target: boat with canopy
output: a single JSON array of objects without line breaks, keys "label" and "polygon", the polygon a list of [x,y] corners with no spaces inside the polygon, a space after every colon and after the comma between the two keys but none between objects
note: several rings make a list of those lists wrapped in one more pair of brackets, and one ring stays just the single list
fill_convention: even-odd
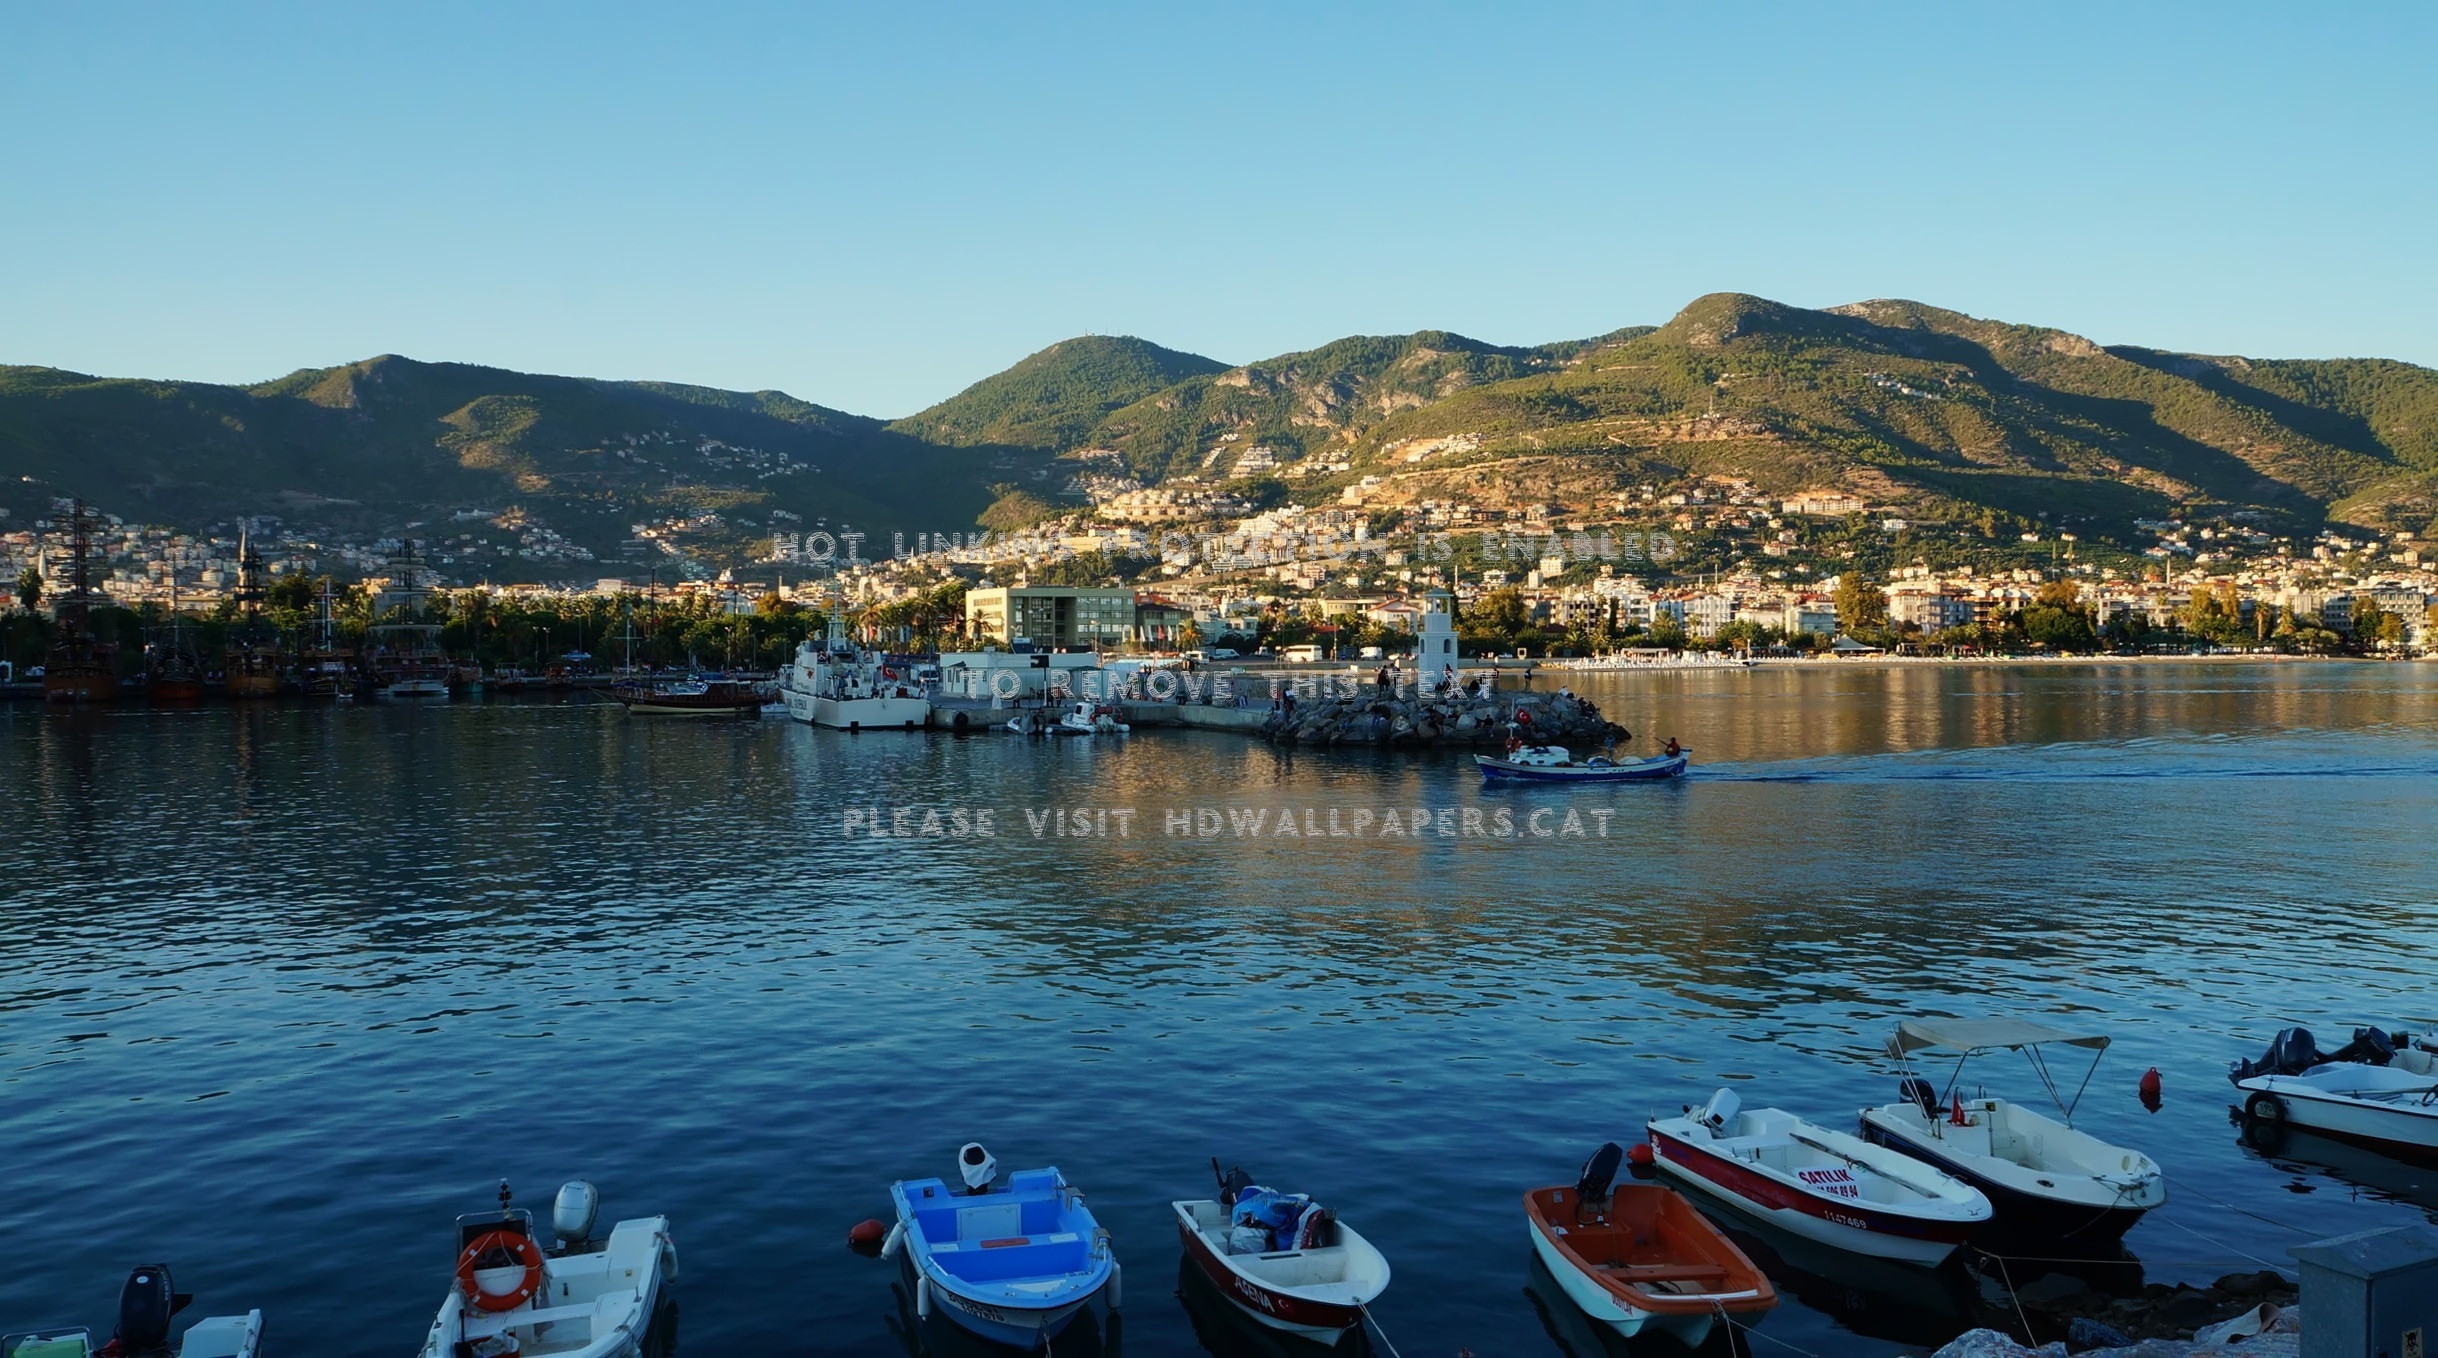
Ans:
[{"label": "boat with canopy", "polygon": [[[1886,1045],[1904,1073],[1899,1101],[1861,1111],[1864,1138],[1920,1159],[1979,1190],[1993,1205],[1990,1234],[2108,1249],[2167,1196],[2160,1165],[2140,1151],[2112,1144],[2073,1127],[2074,1112],[2111,1040],[2107,1035],[2060,1029],[2021,1019],[1903,1019]],[[2020,1052],[2056,1111],[2055,1117],[1975,1088],[1966,1098],[1962,1075],[1973,1058],[2000,1051]],[[2088,1051],[2092,1057],[2069,1095],[2050,1056],[2051,1047]],[[1916,1073],[1916,1057],[1955,1058],[1941,1086]]]}]

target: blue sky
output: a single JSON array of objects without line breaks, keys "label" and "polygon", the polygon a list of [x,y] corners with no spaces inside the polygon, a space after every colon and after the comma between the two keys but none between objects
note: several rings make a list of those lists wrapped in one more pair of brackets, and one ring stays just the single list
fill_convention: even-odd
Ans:
[{"label": "blue sky", "polygon": [[0,360],[120,374],[246,382],[386,352],[555,372],[775,388],[864,414],[904,415],[1065,335],[1124,332],[1240,362],[1356,334],[1438,327],[1523,344],[1660,321],[1702,292],[1744,290],[1807,306],[1894,295],[2122,343],[2267,356],[2385,355],[2438,366],[2438,5],[2380,6],[875,6],[374,5],[0,6]]}]

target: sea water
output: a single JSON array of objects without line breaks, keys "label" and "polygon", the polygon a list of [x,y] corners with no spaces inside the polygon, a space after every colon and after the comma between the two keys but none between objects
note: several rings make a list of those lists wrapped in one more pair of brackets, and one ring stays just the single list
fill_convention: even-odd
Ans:
[{"label": "sea water", "polygon": [[[124,1269],[166,1259],[198,1315],[263,1307],[279,1354],[392,1356],[415,1349],[448,1283],[454,1215],[490,1207],[501,1178],[539,1215],[563,1179],[599,1184],[604,1218],[668,1213],[682,1250],[681,1343],[698,1353],[905,1353],[896,1270],[845,1248],[850,1225],[885,1213],[890,1180],[949,1173],[958,1144],[980,1138],[1005,1166],[1059,1165],[1087,1194],[1127,1269],[1123,1352],[1195,1353],[1169,1201],[1210,1193],[1212,1157],[1332,1206],[1388,1253],[1396,1275],[1375,1314],[1405,1355],[1550,1353],[1572,1331],[1535,1296],[1520,1196],[1722,1085],[1837,1128],[1896,1093],[1882,1038],[1908,1014],[2022,1015],[2114,1035],[2076,1123],[2162,1161],[2172,1200],[2127,1239],[2151,1282],[2283,1265],[2289,1244],[2430,1215],[2438,1176],[2342,1148],[2247,1149],[2229,1123],[2224,1065],[2295,1022],[2340,1041],[2352,1024],[2438,1017],[2438,684],[2427,664],[1834,667],[1571,676],[1646,752],[1672,735],[1695,750],[1692,776],[1667,785],[1484,788],[1463,753],[1285,750],[1235,736],[1167,730],[1063,741],[817,731],[788,721],[651,721],[588,702],[0,714],[0,1329],[108,1320]],[[1959,1328],[1902,1275],[1831,1269],[1794,1276],[1761,1333],[1819,1355],[1885,1353]],[[1993,1093],[2037,1100],[2030,1069],[2003,1053],[1975,1068]],[[2166,1084],[2155,1114],[2134,1097],[2149,1066]]]}]

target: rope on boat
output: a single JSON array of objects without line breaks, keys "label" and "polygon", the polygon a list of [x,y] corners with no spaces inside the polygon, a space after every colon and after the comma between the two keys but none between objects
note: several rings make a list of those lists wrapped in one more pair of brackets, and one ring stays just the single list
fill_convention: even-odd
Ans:
[{"label": "rope on boat", "polygon": [[2017,1311],[2019,1320],[2022,1324],[2025,1343],[2031,1345],[2037,1342],[2020,1299],[2019,1294],[2011,1279],[2011,1273],[2003,1257],[1990,1256],[1997,1259],[2001,1273],[2001,1278],[2008,1291],[2010,1300]]},{"label": "rope on boat", "polygon": [[2228,1209],[2298,1235],[2315,1237],[2318,1233],[2286,1223],[2250,1210],[2215,1196],[2201,1189],[2187,1186],[2182,1180],[2170,1180],[2162,1169],[2162,1180],[2173,1184],[2177,1192],[2190,1192]]},{"label": "rope on boat", "polygon": [[1358,1311],[1370,1325],[1388,1351],[1392,1358],[1401,1358],[1401,1356],[1390,1338],[1366,1304],[1358,1303]]},{"label": "rope on boat", "polygon": [[1731,1353],[1733,1347],[1732,1340],[1735,1333],[1739,1331],[1746,1337],[1745,1349],[1748,1354],[1751,1350],[1750,1340],[1755,1337],[1766,1339],[1772,1343],[1808,1358],[1819,1358],[1821,1356],[1799,1346],[1763,1333],[1751,1326],[1745,1325],[1726,1312],[1722,1303],[1713,1301],[1712,1305],[1719,1319],[1729,1327]]},{"label": "rope on boat", "polygon": [[[2166,1223],[2203,1242],[2274,1271],[2291,1265],[2280,1265],[2213,1239],[2171,1218],[2159,1218]],[[2301,1234],[2311,1234],[2308,1232],[2297,1232]],[[2291,1231],[2296,1228],[2285,1227]]]}]

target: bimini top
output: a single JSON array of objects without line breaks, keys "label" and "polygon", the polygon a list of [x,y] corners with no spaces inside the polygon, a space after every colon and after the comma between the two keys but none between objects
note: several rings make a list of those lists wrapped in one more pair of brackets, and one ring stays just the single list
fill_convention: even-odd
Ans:
[{"label": "bimini top", "polygon": [[1928,1048],[1942,1048],[1965,1053],[1995,1049],[2015,1049],[2046,1044],[2061,1044],[2103,1051],[2112,1040],[2104,1035],[2076,1033],[2015,1019],[1902,1019],[1887,1044],[1890,1054],[1900,1057]]}]

